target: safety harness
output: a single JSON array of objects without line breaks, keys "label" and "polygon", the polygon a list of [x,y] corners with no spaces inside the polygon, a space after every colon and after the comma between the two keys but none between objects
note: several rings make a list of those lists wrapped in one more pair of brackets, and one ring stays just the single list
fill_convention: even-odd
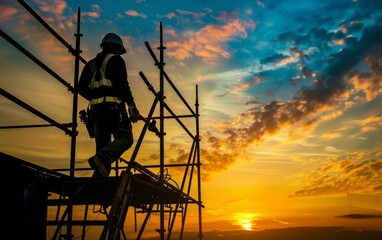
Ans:
[{"label": "safety harness", "polygon": [[[112,87],[113,85],[109,78],[107,80],[105,73],[107,64],[111,57],[115,56],[117,54],[107,54],[102,63],[100,70],[101,75],[101,79],[97,81],[96,79],[96,75],[97,69],[95,60],[90,66],[91,70],[94,73],[90,82],[90,89],[93,90],[97,88],[104,87]],[[120,98],[113,96],[103,96],[105,97],[96,98],[91,100],[90,103],[92,105],[99,104],[105,102],[116,102],[121,99]]]}]

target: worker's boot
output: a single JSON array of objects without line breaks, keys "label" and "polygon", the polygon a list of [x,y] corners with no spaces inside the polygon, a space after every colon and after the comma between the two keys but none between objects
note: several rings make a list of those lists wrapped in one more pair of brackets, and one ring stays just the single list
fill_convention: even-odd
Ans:
[{"label": "worker's boot", "polygon": [[108,177],[109,175],[110,170],[110,166],[105,166],[104,162],[97,156],[96,155],[90,158],[89,158],[88,162],[91,168],[94,170],[93,177]]}]

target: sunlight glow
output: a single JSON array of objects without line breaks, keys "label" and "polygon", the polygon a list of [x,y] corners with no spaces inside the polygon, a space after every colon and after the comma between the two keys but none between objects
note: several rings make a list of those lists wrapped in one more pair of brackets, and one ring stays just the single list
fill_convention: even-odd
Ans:
[{"label": "sunlight glow", "polygon": [[254,226],[255,225],[254,220],[257,220],[257,216],[260,214],[252,213],[237,213],[235,217],[236,220],[239,226],[243,229],[247,231],[252,231]]},{"label": "sunlight glow", "polygon": [[251,231],[252,229],[252,225],[251,220],[247,219],[242,219],[241,221],[241,225],[244,230],[246,230]]}]

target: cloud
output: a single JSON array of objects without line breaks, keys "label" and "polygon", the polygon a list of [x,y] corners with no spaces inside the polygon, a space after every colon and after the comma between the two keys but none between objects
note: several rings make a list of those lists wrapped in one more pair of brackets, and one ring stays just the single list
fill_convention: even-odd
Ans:
[{"label": "cloud", "polygon": [[10,20],[12,17],[13,16],[18,12],[16,8],[7,6],[1,6],[0,4],[0,21],[4,22]]},{"label": "cloud", "polygon": [[341,156],[331,157],[323,160],[315,167],[306,170],[302,175],[302,179],[305,179],[305,183],[301,190],[296,191],[291,197],[300,197],[324,195],[339,194],[344,194],[349,191],[361,193],[366,192],[382,192],[382,158],[376,158],[376,155],[357,152]]},{"label": "cloud", "polygon": [[[239,155],[238,153],[227,153],[218,149],[218,148],[211,151],[209,150],[201,149],[200,154],[203,161],[203,171],[201,171],[201,176],[203,180],[209,180],[212,174],[212,173],[227,170],[230,165],[234,163]],[[179,149],[177,153],[176,158],[170,159],[170,163],[185,163],[190,155],[179,147]]]},{"label": "cloud", "polygon": [[[56,30],[61,30],[57,32],[63,37],[68,33],[72,34],[72,29],[74,28],[76,19],[77,15],[72,15],[71,9],[67,9],[67,5],[66,1],[55,0],[51,1],[36,0],[40,10],[44,13],[41,17],[51,26]],[[96,13],[90,12],[85,12],[81,15],[95,17]],[[95,4],[91,5],[91,6],[94,11],[100,11],[99,6]],[[70,13],[69,15],[65,15],[65,11],[69,11]],[[21,16],[24,18],[26,16]]]},{"label": "cloud", "polygon": [[321,135],[320,138],[327,139],[339,138],[343,136],[340,131],[337,131],[333,132],[328,132]]},{"label": "cloud", "polygon": [[165,15],[166,16],[162,16],[160,17],[165,17],[169,19],[170,20],[174,18],[176,18],[176,14],[172,12]]},{"label": "cloud", "polygon": [[125,11],[125,14],[132,17],[140,17],[146,19],[147,17],[148,16],[142,13],[140,13],[134,10],[127,10],[129,11]]},{"label": "cloud", "polygon": [[273,63],[279,61],[280,61],[285,58],[287,57],[289,57],[283,54],[277,53],[279,54],[275,54],[271,56],[269,56],[260,60],[260,63],[263,64]]},{"label": "cloud", "polygon": [[[367,64],[368,76],[377,76],[381,70],[376,66],[380,66],[379,57],[382,51],[378,46],[382,43],[382,26],[375,26],[364,29],[360,41],[356,44],[347,47],[333,55],[328,65],[320,75],[319,73],[313,85],[301,88],[290,100],[286,101],[275,100],[262,104],[253,101],[254,107],[241,114],[227,124],[222,123],[216,131],[206,134],[210,152],[203,152],[208,158],[208,163],[216,168],[211,167],[211,171],[223,170],[220,163],[222,157],[227,160],[226,164],[232,164],[239,155],[234,151],[242,152],[251,145],[261,143],[266,135],[273,135],[284,129],[290,128],[290,136],[294,136],[297,129],[304,129],[305,135],[308,129],[313,129],[320,123],[337,117],[343,114],[347,107],[352,106],[348,101],[360,91],[370,91],[375,94],[369,94],[368,101],[372,100],[380,91],[382,78],[374,77],[375,82],[362,85],[349,80],[359,73],[358,64]],[[359,172],[349,176],[341,182],[337,182],[338,186],[327,185],[309,186],[300,192],[295,193],[295,196],[323,193],[333,193],[346,190],[345,186],[350,186],[352,180],[363,173]],[[379,126],[380,118],[375,116],[362,122],[363,131],[370,131]],[[277,63],[284,59],[284,55],[274,55],[262,61]],[[319,183],[327,178],[334,181],[336,177],[327,175],[325,179],[318,179]],[[370,169],[376,167],[379,163],[370,161]],[[326,151],[338,152],[339,150],[329,146]],[[373,189],[370,185],[370,190],[381,188],[381,185],[375,185]],[[354,189],[365,189],[361,184]],[[217,154],[218,159],[212,154]],[[216,161],[216,165],[211,161]],[[245,103],[250,106],[249,102]],[[317,174],[317,178],[321,175]]]},{"label": "cloud", "polygon": [[[245,138],[251,142],[261,140],[264,134],[273,134],[277,132],[283,127],[310,121],[314,117],[327,111],[330,111],[336,106],[343,96],[348,96],[349,92],[347,84],[349,84],[346,80],[348,76],[354,69],[360,61],[362,61],[366,55],[366,59],[370,59],[371,63],[365,62],[372,66],[378,62],[377,58],[372,56],[381,54],[373,52],[375,46],[382,43],[382,27],[376,26],[365,30],[362,38],[356,47],[351,47],[343,50],[335,55],[331,63],[318,79],[313,87],[303,87],[290,101],[282,102],[277,100],[264,104],[261,108],[249,110],[245,115],[253,120],[251,126],[240,130]],[[381,86],[382,79],[378,78],[371,86]],[[380,70],[376,69],[373,74],[377,74]]]},{"label": "cloud", "polygon": [[131,37],[129,36],[121,36],[125,49],[130,53],[135,50],[134,49],[132,46],[132,41],[133,41]]},{"label": "cloud", "polygon": [[355,71],[352,75],[348,80],[348,84],[353,85],[356,92],[363,92],[367,101],[369,101],[375,97],[382,92],[381,77],[382,71],[381,67],[382,61],[381,63],[382,55],[382,45],[377,45],[372,47],[372,53],[366,56],[365,57],[365,64],[367,67],[368,71],[363,71],[359,70]]},{"label": "cloud", "polygon": [[348,122],[349,125],[356,126],[360,126],[362,131],[362,132],[366,132],[371,131],[377,129],[381,126],[382,126],[382,118],[381,116],[373,115],[365,119],[361,120],[355,120]]},{"label": "cloud", "polygon": [[[49,61],[54,64],[52,70],[60,69],[61,73],[66,71],[70,71],[74,60],[73,56],[68,54],[68,50],[53,37],[50,33],[39,26],[40,24],[30,20],[34,18],[28,13],[19,16],[20,18],[14,28],[14,32],[21,34],[24,41],[37,42],[31,46],[37,48],[38,52],[45,56],[44,61]],[[75,16],[71,14],[67,15],[64,14],[67,9],[66,1],[60,1],[56,0],[52,1],[47,1],[37,0],[38,7],[42,12],[41,16],[47,24],[53,28],[63,39],[71,39],[72,37],[73,24]],[[5,12],[15,12],[9,9]],[[36,57],[39,57],[37,53]]]},{"label": "cloud", "polygon": [[82,12],[81,15],[82,16],[84,17],[87,16],[91,18],[100,18],[102,10],[98,4],[92,4],[91,7],[92,11],[86,12]]},{"label": "cloud", "polygon": [[178,35],[175,29],[173,28],[167,28],[163,30],[163,31],[166,36],[174,37],[172,38],[178,37]]},{"label": "cloud", "polygon": [[353,20],[355,21],[349,21],[351,22],[345,21],[340,24],[340,29],[345,33],[353,33],[361,30],[363,26],[363,25],[362,21],[358,20]]},{"label": "cloud", "polygon": [[176,12],[177,12],[181,15],[190,15],[192,16],[194,21],[200,21],[200,18],[204,17],[206,14],[202,12],[194,12],[182,10],[177,9],[179,10],[176,10]]},{"label": "cloud", "polygon": [[382,218],[382,216],[380,215],[375,215],[359,214],[349,214],[345,215],[338,216],[338,217],[342,218],[359,219],[363,219],[378,218]]},{"label": "cloud", "polygon": [[226,11],[220,12],[219,16],[215,18],[218,20],[224,22],[228,22],[238,18],[239,12],[235,10],[233,11],[228,12]]},{"label": "cloud", "polygon": [[265,8],[265,4],[261,1],[257,0],[256,2],[259,7],[264,8]]},{"label": "cloud", "polygon": [[62,15],[67,6],[67,5],[66,1],[56,0],[49,1],[39,0],[35,0],[37,4],[38,4],[41,11],[46,12],[53,13],[58,15]]},{"label": "cloud", "polygon": [[192,34],[188,37],[180,41],[171,41],[166,44],[168,56],[178,60],[183,60],[188,59],[194,56],[200,57],[205,62],[210,63],[214,63],[220,58],[229,58],[230,54],[225,45],[228,41],[234,40],[238,38],[246,38],[247,34],[244,25],[238,20],[234,20],[224,25],[209,25]]}]

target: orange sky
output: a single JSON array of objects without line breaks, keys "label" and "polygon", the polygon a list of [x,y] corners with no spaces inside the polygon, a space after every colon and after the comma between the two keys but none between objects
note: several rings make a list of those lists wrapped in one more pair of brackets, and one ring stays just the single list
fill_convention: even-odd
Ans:
[{"label": "orange sky", "polygon": [[[314,1],[297,6],[287,3],[276,5],[261,0],[250,6],[244,1],[240,1],[233,7],[231,2],[212,7],[200,2],[190,5],[188,1],[172,7],[151,6],[143,1],[134,1],[131,6],[121,5],[121,13],[101,2],[82,6],[83,15],[81,47],[83,57],[89,61],[99,49],[99,41],[106,31],[116,31],[121,35],[129,52],[123,56],[127,64],[130,83],[138,108],[146,116],[154,99],[138,74],[141,70],[157,90],[159,73],[144,44],[148,40],[156,54],[159,36],[158,22],[164,20],[166,72],[193,108],[195,104],[195,86],[199,88],[202,176],[203,223],[205,231],[218,230],[254,230],[306,226],[342,226],[354,229],[381,229],[381,218],[353,219],[339,216],[358,213],[367,216],[382,216],[382,170],[381,73],[380,68],[382,27],[376,22],[381,10],[352,22],[351,13],[362,10],[366,13],[377,7],[355,1],[349,5],[343,22],[335,18],[338,5]],[[0,39],[1,88],[61,123],[71,122],[72,96],[67,89],[1,37]],[[17,2],[7,0],[0,4],[0,28],[72,85],[74,68],[73,58],[64,47],[33,19]],[[48,168],[69,167],[70,139],[63,131],[53,128],[0,129],[0,151]],[[26,1],[74,47],[77,2],[71,1]],[[166,162],[173,163],[183,162],[182,154],[189,151],[192,142],[174,121],[167,121],[166,126]],[[0,126],[46,124],[42,120],[1,96]],[[76,157],[76,167],[87,167],[87,159],[94,153],[94,142],[88,136],[83,124],[79,123]],[[137,159],[140,164],[157,164],[159,147],[158,137],[148,132]],[[176,95],[166,85],[166,101],[177,114],[187,114]],[[314,20],[323,23],[318,31],[313,20],[300,20],[311,17],[304,13],[317,8],[327,15],[327,20],[320,18]],[[196,208],[188,218],[190,228],[196,227]],[[134,124],[135,139],[139,136],[143,123]],[[297,18],[286,18],[282,9],[295,13]],[[78,105],[79,109],[86,108],[87,102],[80,97]],[[90,176],[91,171],[77,172],[76,176]],[[180,175],[174,170],[171,177],[180,182]],[[129,149],[122,158],[129,159],[133,149]],[[194,132],[194,121],[186,121]],[[291,28],[297,24],[302,27]]]}]

